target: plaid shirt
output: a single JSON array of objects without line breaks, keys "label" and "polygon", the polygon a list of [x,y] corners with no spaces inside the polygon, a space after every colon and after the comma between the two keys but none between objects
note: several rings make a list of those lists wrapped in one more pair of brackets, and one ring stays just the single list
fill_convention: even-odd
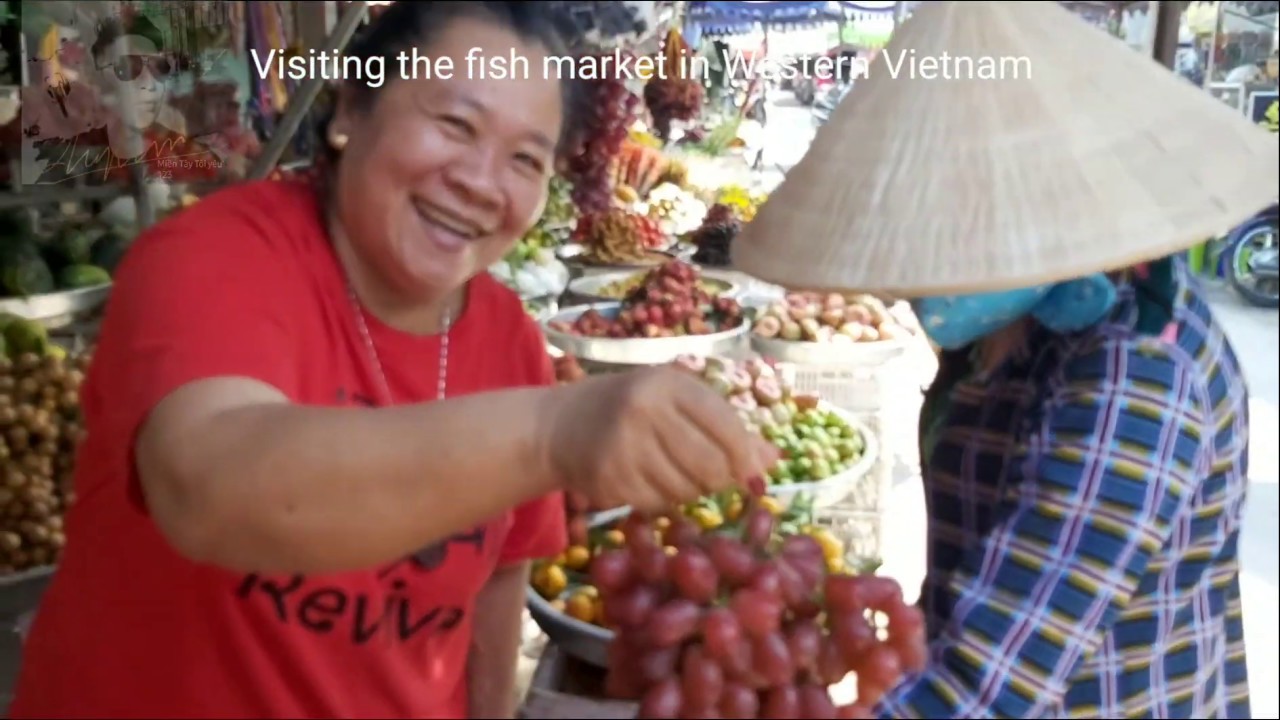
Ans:
[{"label": "plaid shirt", "polygon": [[1055,335],[1037,328],[1022,352],[985,378],[970,372],[968,358],[955,352],[946,357],[926,403],[935,422],[923,422],[930,570],[920,598],[930,622],[931,666],[886,695],[877,710],[881,718],[1250,718],[1237,549],[1247,482],[1247,397],[1238,362],[1205,302],[1179,263],[1175,271],[1171,323],[1162,335],[1139,331],[1139,295],[1131,285],[1122,287],[1118,307],[1108,320],[1078,335]]}]

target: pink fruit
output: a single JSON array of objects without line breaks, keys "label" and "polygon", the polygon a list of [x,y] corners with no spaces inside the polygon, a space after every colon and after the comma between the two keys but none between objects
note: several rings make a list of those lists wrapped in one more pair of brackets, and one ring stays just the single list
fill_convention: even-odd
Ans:
[{"label": "pink fruit", "polygon": [[[769,377],[774,377],[775,373],[774,369],[769,363],[762,359],[758,358],[751,358],[743,362],[742,367],[754,378],[758,378],[762,376]],[[781,328],[781,322],[779,322],[779,331]]]},{"label": "pink fruit", "polygon": [[798,322],[803,322],[812,319],[816,316],[816,309],[810,305],[804,305],[802,306],[791,306],[789,310],[789,314],[792,320]]},{"label": "pink fruit", "polygon": [[842,295],[835,293],[831,293],[826,296],[823,303],[825,308],[830,309],[841,309],[845,307],[846,301]]},{"label": "pink fruit", "polygon": [[846,322],[856,322],[865,325],[871,324],[873,320],[873,315],[869,309],[862,305],[856,304],[846,307],[844,313]]},{"label": "pink fruit", "polygon": [[756,379],[752,388],[756,402],[760,405],[772,405],[782,400],[783,394],[782,389],[776,378],[768,377],[761,377]]},{"label": "pink fruit", "polygon": [[839,308],[828,308],[821,313],[820,318],[823,324],[832,327],[838,327],[844,323],[845,315],[844,311]]},{"label": "pink fruit", "polygon": [[728,380],[732,383],[736,392],[745,392],[751,389],[753,385],[754,379],[746,370],[740,367],[734,367],[727,375]]}]

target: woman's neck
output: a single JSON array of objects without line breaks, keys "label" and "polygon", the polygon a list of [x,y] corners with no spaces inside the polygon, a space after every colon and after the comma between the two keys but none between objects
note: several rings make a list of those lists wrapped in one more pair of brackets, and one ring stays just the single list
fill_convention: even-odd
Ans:
[{"label": "woman's neck", "polygon": [[460,317],[464,308],[466,287],[429,295],[420,295],[410,298],[390,290],[378,278],[375,270],[362,261],[340,224],[334,217],[328,221],[329,233],[340,268],[361,308],[391,328],[414,335],[429,335],[442,333]]}]

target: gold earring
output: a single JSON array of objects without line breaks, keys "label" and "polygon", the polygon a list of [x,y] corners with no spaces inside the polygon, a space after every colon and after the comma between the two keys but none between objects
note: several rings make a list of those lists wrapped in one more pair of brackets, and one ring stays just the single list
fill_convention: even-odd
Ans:
[{"label": "gold earring", "polygon": [[341,133],[336,133],[330,139],[330,144],[333,149],[338,150],[344,149],[349,140],[348,135]]}]

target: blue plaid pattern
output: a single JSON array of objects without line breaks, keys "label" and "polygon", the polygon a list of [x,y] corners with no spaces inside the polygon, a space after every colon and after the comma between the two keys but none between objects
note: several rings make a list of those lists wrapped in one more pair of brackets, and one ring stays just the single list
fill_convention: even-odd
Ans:
[{"label": "blue plaid pattern", "polygon": [[1139,295],[1133,286],[1122,286],[1119,305],[1109,320],[1081,334],[1057,336],[1038,328],[1020,353],[985,378],[973,374],[967,356],[949,353],[926,402],[938,423],[924,422],[925,487],[929,514],[929,573],[921,595],[932,641],[931,665],[887,695],[877,711],[884,718],[1250,718],[1237,547],[1247,483],[1247,395],[1236,357],[1191,278],[1178,266],[1172,316],[1174,334],[1157,337],[1138,331]]}]

